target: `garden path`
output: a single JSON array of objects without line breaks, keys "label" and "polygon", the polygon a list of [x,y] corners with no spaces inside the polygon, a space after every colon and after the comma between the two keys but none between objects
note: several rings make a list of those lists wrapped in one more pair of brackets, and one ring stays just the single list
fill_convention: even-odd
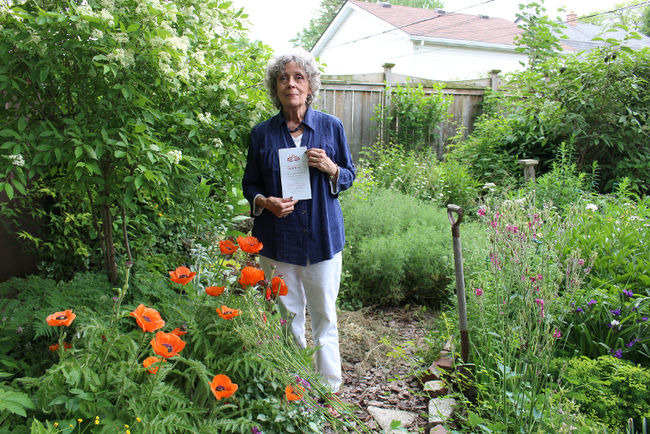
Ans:
[{"label": "garden path", "polygon": [[[431,311],[409,306],[401,308],[377,309],[365,309],[358,311],[343,311],[339,313],[339,327],[344,384],[339,391],[339,397],[353,408],[357,417],[362,421],[374,432],[382,431],[366,409],[370,406],[417,413],[418,417],[412,425],[408,427],[409,431],[421,432],[426,428],[428,411],[427,400],[421,393],[421,385],[413,375],[415,368],[412,364],[414,353],[429,348],[424,338],[434,330],[434,321],[436,314]],[[395,357],[388,355],[397,348],[401,348],[402,357]]]}]

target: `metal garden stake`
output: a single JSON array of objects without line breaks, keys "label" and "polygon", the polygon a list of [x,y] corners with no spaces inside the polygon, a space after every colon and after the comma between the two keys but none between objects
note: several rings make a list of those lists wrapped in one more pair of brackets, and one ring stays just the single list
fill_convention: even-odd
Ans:
[{"label": "metal garden stake", "polygon": [[[469,348],[469,344],[467,318],[465,288],[462,253],[462,249],[460,237],[460,229],[459,227],[463,217],[463,208],[453,204],[447,204],[448,217],[451,224],[454,256],[456,282],[460,332],[461,342],[461,356],[464,362],[468,363]],[[457,220],[453,217],[455,212],[458,216]]]}]

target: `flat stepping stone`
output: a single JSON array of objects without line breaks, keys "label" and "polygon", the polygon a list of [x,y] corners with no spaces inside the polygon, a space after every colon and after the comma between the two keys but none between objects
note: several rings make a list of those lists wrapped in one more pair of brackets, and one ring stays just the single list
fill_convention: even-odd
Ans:
[{"label": "flat stepping stone", "polygon": [[401,422],[400,427],[408,427],[414,422],[418,416],[416,413],[404,411],[388,409],[373,406],[369,406],[367,409],[372,416],[385,433],[394,434],[402,434],[405,432],[401,430],[391,430],[391,421],[397,420]]},{"label": "flat stepping stone", "polygon": [[457,405],[457,401],[453,398],[445,398],[439,397],[429,401],[429,424],[432,425],[444,424],[452,415]]},{"label": "flat stepping stone", "polygon": [[440,380],[434,381],[429,381],[424,384],[423,390],[425,395],[430,399],[436,398],[447,394],[447,389],[444,382]]}]

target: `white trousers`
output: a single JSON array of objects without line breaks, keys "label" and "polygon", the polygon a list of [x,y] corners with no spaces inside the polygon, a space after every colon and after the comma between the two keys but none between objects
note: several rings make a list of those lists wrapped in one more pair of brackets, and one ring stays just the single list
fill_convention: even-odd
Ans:
[{"label": "white trousers", "polygon": [[[309,309],[313,337],[316,348],[315,359],[315,368],[322,375],[329,384],[333,392],[337,392],[342,382],[342,378],[337,321],[336,300],[339,291],[342,263],[342,255],[340,251],[328,260],[305,266],[283,263],[260,255],[260,264],[268,280],[272,275],[282,277],[288,288],[288,295],[278,297],[281,313],[284,318],[288,318],[291,314],[295,315],[290,325],[290,331],[300,347],[306,348],[305,330],[306,316],[305,308]],[[271,266],[275,266],[274,272]]]}]

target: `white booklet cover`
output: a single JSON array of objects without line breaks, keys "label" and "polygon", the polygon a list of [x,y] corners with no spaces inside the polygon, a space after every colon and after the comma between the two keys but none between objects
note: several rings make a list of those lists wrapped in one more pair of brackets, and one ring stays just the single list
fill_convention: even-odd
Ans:
[{"label": "white booklet cover", "polygon": [[282,195],[283,198],[292,198],[296,200],[303,200],[312,198],[310,183],[309,165],[305,154],[307,147],[294,147],[292,148],[285,148],[279,149],[279,155]]}]

